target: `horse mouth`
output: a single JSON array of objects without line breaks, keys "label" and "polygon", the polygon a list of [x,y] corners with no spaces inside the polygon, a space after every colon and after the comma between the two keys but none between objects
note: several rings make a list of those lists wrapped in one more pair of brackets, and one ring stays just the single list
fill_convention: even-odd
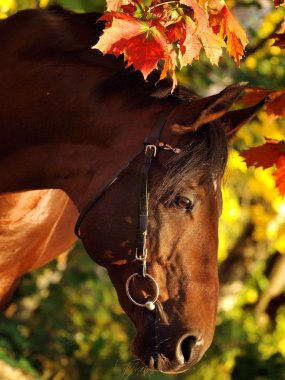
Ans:
[{"label": "horse mouth", "polygon": [[163,373],[163,374],[174,375],[180,374],[185,372],[195,365],[200,359],[200,357],[198,357],[190,362],[189,362],[185,364],[180,364],[177,362],[172,362],[162,354],[158,354],[157,358],[152,357],[154,356],[147,357],[144,359],[139,359],[141,360],[143,365],[148,369],[152,371],[157,371]]},{"label": "horse mouth", "polygon": [[164,322],[161,317],[162,311],[159,303],[157,303],[155,311],[153,312],[146,311],[144,315],[144,319],[140,318],[140,327],[137,323],[137,334],[132,343],[132,352],[142,363],[146,368],[154,371],[158,371],[167,374],[177,374],[185,372],[196,364],[201,358],[206,350],[204,339],[202,332],[196,328],[189,329],[181,328],[177,325],[173,326]]},{"label": "horse mouth", "polygon": [[[139,359],[144,367],[149,370],[153,371],[157,371],[166,374],[173,375],[182,373],[188,370],[192,367],[197,363],[198,363],[202,356],[201,350],[192,350],[191,360],[187,361],[180,360],[175,347],[168,346],[168,350],[163,352],[159,349],[158,352],[154,351],[153,346],[153,340],[147,339],[142,339],[142,334],[138,333],[133,341],[132,346],[132,351],[135,356]],[[149,339],[151,337],[148,335]],[[159,341],[158,346],[159,348]]]}]

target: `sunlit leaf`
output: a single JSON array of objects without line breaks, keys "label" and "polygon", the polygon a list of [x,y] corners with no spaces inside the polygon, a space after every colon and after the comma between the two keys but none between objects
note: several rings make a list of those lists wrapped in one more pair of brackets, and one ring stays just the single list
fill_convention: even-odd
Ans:
[{"label": "sunlit leaf", "polygon": [[276,180],[276,184],[279,190],[281,196],[285,196],[285,155],[281,155],[283,156],[280,156],[276,164],[277,168],[274,174]]}]

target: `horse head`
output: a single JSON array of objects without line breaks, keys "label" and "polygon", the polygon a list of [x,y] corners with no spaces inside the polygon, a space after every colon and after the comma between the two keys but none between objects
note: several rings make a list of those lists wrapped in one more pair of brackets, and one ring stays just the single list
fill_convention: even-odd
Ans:
[{"label": "horse head", "polygon": [[[222,207],[221,182],[227,160],[229,139],[256,111],[258,106],[236,111],[228,110],[246,85],[231,85],[219,94],[201,99],[197,98],[177,106],[168,115],[162,114],[161,135],[159,140],[147,142],[146,152],[136,155],[126,170],[121,171],[118,178],[88,209],[80,228],[84,246],[93,260],[106,268],[116,289],[121,306],[132,320],[138,331],[132,345],[133,352],[147,367],[167,373],[177,373],[185,371],[199,361],[212,342],[214,332],[219,288],[217,260],[218,242],[218,222]],[[151,160],[151,173],[146,168]],[[150,160],[148,150],[153,150]]]},{"label": "horse head", "polygon": [[[116,289],[120,303],[135,325],[137,333],[132,345],[133,351],[146,366],[167,373],[184,372],[199,360],[212,342],[214,331],[218,297],[218,275],[217,262],[218,240],[218,222],[222,207],[221,182],[227,160],[229,138],[256,112],[258,106],[242,110],[228,111],[245,85],[233,85],[216,95],[201,99],[185,90],[178,89],[176,95],[168,92],[169,86],[157,91],[156,80],[144,82],[140,75],[125,69],[122,59],[109,58],[91,49],[102,30],[96,14],[82,15],[56,9],[52,12],[40,11],[24,11],[0,23],[2,52],[6,52],[1,59],[1,93],[3,101],[1,148],[2,160],[1,185],[2,193],[47,188],[63,189],[82,212],[77,226],[86,249],[93,260],[106,268]],[[122,166],[117,175],[98,192],[98,188],[118,166]],[[87,208],[81,207],[95,188],[97,193]],[[140,147],[129,162],[123,162],[139,145]],[[146,136],[146,149],[142,143]]]}]

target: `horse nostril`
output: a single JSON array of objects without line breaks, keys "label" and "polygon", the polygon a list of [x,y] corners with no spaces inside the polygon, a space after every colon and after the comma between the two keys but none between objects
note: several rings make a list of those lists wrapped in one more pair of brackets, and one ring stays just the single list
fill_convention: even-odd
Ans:
[{"label": "horse nostril", "polygon": [[181,339],[180,340],[177,347],[177,358],[180,363],[180,364],[184,364],[190,361],[191,356],[191,352],[196,343],[197,339],[195,336],[190,335],[186,335]]}]

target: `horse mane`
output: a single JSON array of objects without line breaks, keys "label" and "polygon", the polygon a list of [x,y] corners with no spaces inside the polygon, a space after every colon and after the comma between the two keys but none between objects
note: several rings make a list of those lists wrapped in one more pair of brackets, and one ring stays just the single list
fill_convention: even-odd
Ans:
[{"label": "horse mane", "polygon": [[171,157],[165,164],[166,174],[163,180],[156,189],[155,194],[156,200],[160,200],[167,203],[172,201],[177,194],[183,194],[183,189],[185,182],[194,183],[207,187],[213,187],[214,183],[220,183],[224,173],[228,157],[228,142],[223,127],[218,123],[212,123],[207,125],[202,126],[197,132],[193,132],[189,134],[189,140],[180,153]]},{"label": "horse mane", "polygon": [[[166,174],[162,183],[160,183],[155,192],[155,196],[156,200],[163,200],[171,201],[172,197],[181,192],[184,183],[188,180],[198,181],[202,186],[212,186],[214,182],[219,183],[223,176],[228,158],[228,141],[222,124],[217,121],[204,125],[195,132],[189,132],[187,143],[178,155],[173,155],[165,164]],[[147,81],[144,81],[141,73],[130,68],[110,74],[104,81],[97,90],[98,90],[102,99],[115,95],[116,92],[127,91],[130,95],[132,107],[152,106],[154,101],[166,101],[170,102],[172,106],[176,104],[189,103],[189,110],[192,101],[200,98],[196,93],[186,87],[178,85],[172,93],[172,80],[166,79],[158,82],[160,72],[156,71],[149,76]]]},{"label": "horse mane", "polygon": [[[156,190],[156,199],[166,198],[171,201],[171,197],[178,193],[182,190],[183,183],[188,180],[197,180],[204,186],[208,186],[221,181],[224,172],[228,157],[228,141],[223,126],[218,122],[213,122],[203,126],[196,131],[188,133],[188,140],[186,145],[182,149],[180,154],[172,156],[166,163],[166,175],[163,181]],[[198,95],[190,89],[180,85],[178,85],[172,94],[172,82],[168,79],[158,82],[159,72],[155,72],[148,77],[148,82],[144,81],[141,73],[132,69],[123,69],[122,71],[111,74],[100,86],[98,90],[102,99],[113,95],[117,92],[125,91],[129,92],[131,100],[131,107],[140,107],[151,106],[155,100],[160,101],[169,101],[172,105],[184,103],[189,103],[189,109],[193,100],[199,99]]]}]

